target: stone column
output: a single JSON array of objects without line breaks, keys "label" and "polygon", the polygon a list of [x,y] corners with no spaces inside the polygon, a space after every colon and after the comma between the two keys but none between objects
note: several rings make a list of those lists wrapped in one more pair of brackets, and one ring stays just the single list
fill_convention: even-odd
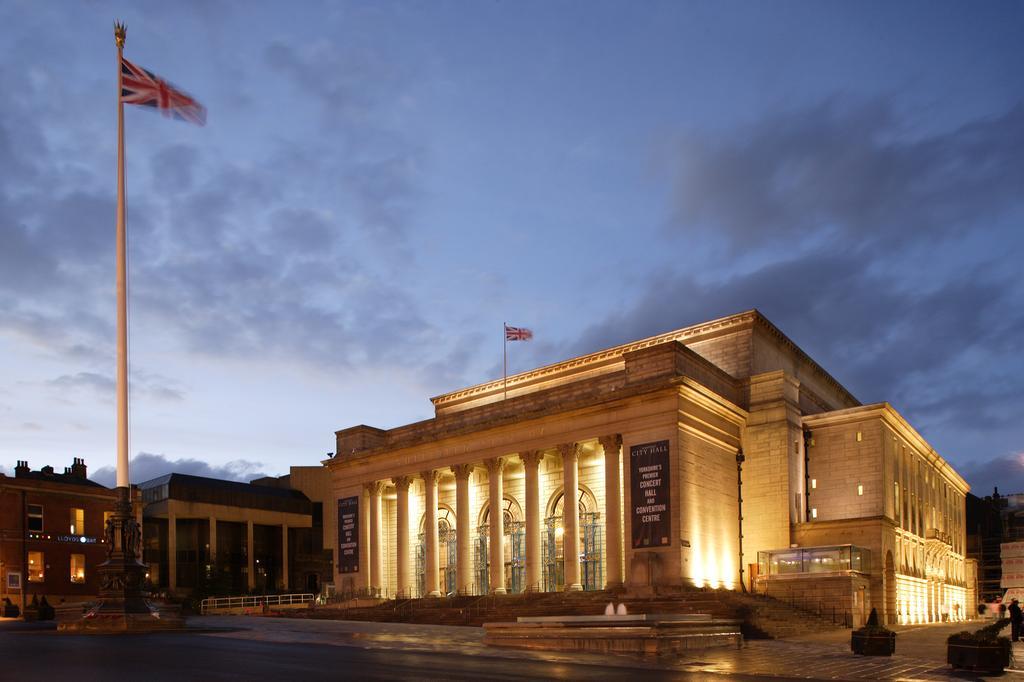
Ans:
[{"label": "stone column", "polygon": [[410,528],[409,511],[409,489],[412,479],[406,476],[393,479],[397,494],[396,524],[397,556],[397,597],[407,598],[412,596],[410,581],[410,553],[409,532]]},{"label": "stone column", "polygon": [[503,458],[493,458],[486,461],[489,479],[489,572],[490,592],[496,594],[505,594],[504,561],[503,504],[503,483],[502,478],[505,461]]},{"label": "stone column", "polygon": [[370,593],[374,596],[382,596],[383,590],[383,527],[382,500],[383,482],[376,481],[367,485],[367,490],[369,494],[370,528]]},{"label": "stone column", "polygon": [[254,526],[252,521],[248,519],[247,524],[247,586],[250,591],[254,589],[255,585],[254,552]]},{"label": "stone column", "polygon": [[525,508],[524,512],[526,541],[526,591],[541,591],[541,511],[539,471],[539,464],[543,457],[541,451],[525,451],[518,454],[525,467]]},{"label": "stone column", "polygon": [[289,528],[288,524],[282,524],[281,528],[282,538],[282,585],[285,592],[290,592],[289,567],[289,537],[288,539]]},{"label": "stone column", "polygon": [[177,588],[177,542],[176,515],[173,511],[169,511],[168,516],[168,590],[173,593]]},{"label": "stone column", "polygon": [[425,485],[425,519],[424,523],[425,541],[425,589],[427,597],[440,597],[441,593],[439,589],[439,546],[437,513],[438,501],[438,492],[437,488],[438,472],[433,469],[422,473]]},{"label": "stone column", "polygon": [[622,513],[620,489],[621,477],[620,452],[622,440],[620,433],[598,439],[604,451],[605,481],[605,511],[606,589],[620,588],[623,584],[622,565]]},{"label": "stone column", "polygon": [[208,521],[209,525],[209,545],[208,560],[211,565],[211,569],[215,571],[216,569],[217,545],[217,519],[211,516]]},{"label": "stone column", "polygon": [[561,444],[558,448],[563,460],[563,526],[564,530],[563,543],[565,591],[577,591],[581,590],[579,549],[580,545],[579,530],[578,488],[578,446],[574,443]]},{"label": "stone column", "polygon": [[[364,485],[358,495],[359,504],[358,519],[358,538],[359,568],[352,584],[358,596],[366,596],[370,588],[370,566],[369,499],[368,488]],[[340,565],[340,552],[336,560],[335,570],[337,571]],[[344,579],[339,572],[339,583],[344,585]]]},{"label": "stone column", "polygon": [[469,498],[469,479],[474,467],[469,464],[463,464],[450,467],[456,479],[456,535],[457,553],[456,576],[456,589],[459,594],[471,594],[473,586],[473,578],[471,564],[471,512]]}]

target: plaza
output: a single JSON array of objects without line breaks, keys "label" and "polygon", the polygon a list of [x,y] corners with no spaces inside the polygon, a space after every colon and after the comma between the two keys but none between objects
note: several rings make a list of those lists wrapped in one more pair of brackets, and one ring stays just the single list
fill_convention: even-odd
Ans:
[{"label": "plaza", "polygon": [[[104,636],[66,638],[54,635],[52,625],[0,619],[0,639],[6,667],[29,671],[43,659],[51,675],[69,674],[80,680],[100,679],[116,670],[146,666],[146,678],[154,681],[189,679],[218,680],[293,678],[307,680],[358,679],[384,680],[399,679],[571,679],[626,680],[642,677],[655,680],[747,680],[772,678],[862,680],[934,680],[983,679],[973,674],[953,671],[945,662],[945,639],[960,624],[897,625],[897,653],[891,657],[866,657],[850,654],[848,630],[783,640],[748,641],[742,648],[715,649],[676,657],[641,657],[510,650],[485,647],[482,628],[239,616],[190,617],[187,632],[137,635],[128,639]],[[1018,673],[1012,669],[1001,676],[1005,679]],[[1014,644],[1016,659],[1024,657]]]}]

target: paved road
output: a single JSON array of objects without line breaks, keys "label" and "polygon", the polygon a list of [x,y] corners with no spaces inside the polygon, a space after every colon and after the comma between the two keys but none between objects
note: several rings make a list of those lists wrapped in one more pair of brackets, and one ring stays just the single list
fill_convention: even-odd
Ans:
[{"label": "paved road", "polygon": [[159,681],[281,680],[288,682],[349,679],[372,680],[526,680],[539,679],[608,680],[753,680],[768,677],[853,680],[929,680],[980,679],[974,675],[956,674],[944,663],[944,638],[956,626],[940,625],[901,628],[895,657],[860,657],[849,653],[849,630],[793,641],[751,641],[743,649],[726,648],[705,650],[685,657],[661,659],[554,652],[534,652],[491,648],[483,645],[481,628],[234,616],[193,618],[190,632],[122,636],[64,635],[54,632],[52,624],[0,623],[0,680],[11,670],[19,673],[10,679],[42,679],[109,680],[128,670],[129,678]]},{"label": "paved road", "polygon": [[[485,656],[474,650],[466,654],[454,646],[445,652],[408,650],[398,641],[393,648],[368,648],[354,641],[332,644],[271,641],[252,630],[221,632],[106,636],[94,635],[62,635],[48,628],[0,627],[0,679],[73,679],[84,682],[116,679],[127,672],[127,678],[154,682],[268,680],[291,682],[350,679],[367,680],[629,680],[706,680],[702,673],[656,669],[625,659],[595,665],[555,659],[513,658]],[[743,676],[737,679],[755,680],[755,676]],[[9,678],[4,675],[17,671]]]}]

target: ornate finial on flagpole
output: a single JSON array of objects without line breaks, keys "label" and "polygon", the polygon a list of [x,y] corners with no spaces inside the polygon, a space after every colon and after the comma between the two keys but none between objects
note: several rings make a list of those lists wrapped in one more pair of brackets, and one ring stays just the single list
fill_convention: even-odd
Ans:
[{"label": "ornate finial on flagpole", "polygon": [[114,27],[115,42],[118,48],[123,48],[126,37],[126,27],[124,23],[115,20]]}]

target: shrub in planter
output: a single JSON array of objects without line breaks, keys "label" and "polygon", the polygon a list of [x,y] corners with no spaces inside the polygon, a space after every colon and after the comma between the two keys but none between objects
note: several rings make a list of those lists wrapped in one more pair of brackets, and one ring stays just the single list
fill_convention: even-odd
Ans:
[{"label": "shrub in planter", "polygon": [[11,602],[10,598],[6,597],[4,599],[2,617],[11,617],[15,618],[20,615],[20,611],[19,607]]},{"label": "shrub in planter", "polygon": [[966,631],[950,635],[947,640],[947,662],[955,668],[999,672],[1009,665],[1010,645],[1009,638],[997,634],[1009,623],[1009,619],[1003,618],[972,633]]},{"label": "shrub in planter", "polygon": [[851,649],[855,654],[881,656],[890,656],[895,650],[895,641],[896,633],[886,628],[879,623],[877,611],[873,608],[865,626],[856,630],[851,633]]},{"label": "shrub in planter", "polygon": [[44,594],[38,606],[38,620],[53,620],[55,617],[55,610],[51,604],[50,606]]}]

